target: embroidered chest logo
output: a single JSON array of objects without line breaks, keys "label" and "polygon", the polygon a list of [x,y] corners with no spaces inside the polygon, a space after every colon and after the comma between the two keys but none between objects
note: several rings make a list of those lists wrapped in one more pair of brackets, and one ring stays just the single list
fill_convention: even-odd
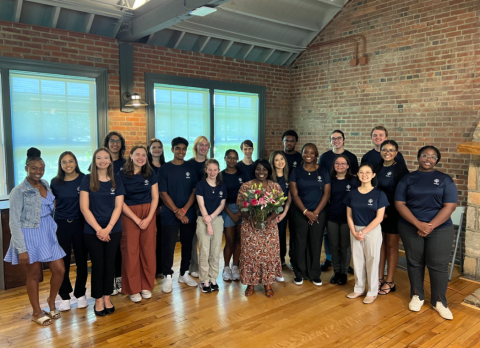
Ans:
[{"label": "embroidered chest logo", "polygon": [[111,191],[111,195],[114,195],[116,190],[115,188],[111,188],[110,191]]},{"label": "embroidered chest logo", "polygon": [[219,195],[221,199],[223,196],[223,191],[219,191]]},{"label": "embroidered chest logo", "polygon": [[78,186],[77,188],[77,192],[79,195],[80,191],[80,186]]},{"label": "embroidered chest logo", "polygon": [[145,180],[144,183],[145,186],[148,186],[149,184],[149,180]]},{"label": "embroidered chest logo", "polygon": [[286,188],[289,188],[289,183],[285,183]]},{"label": "embroidered chest logo", "polygon": [[434,179],[434,185],[439,185],[439,181],[441,180],[437,179]]},{"label": "embroidered chest logo", "polygon": [[293,163],[293,164],[294,169],[297,165],[297,163],[295,160]]},{"label": "embroidered chest logo", "polygon": [[373,199],[369,199],[368,201],[368,205],[371,206],[373,205]]},{"label": "embroidered chest logo", "polygon": [[346,187],[346,191],[349,192],[351,191],[351,185],[347,185]]},{"label": "embroidered chest logo", "polygon": [[186,178],[189,179],[190,179],[190,173],[188,172],[186,172]]},{"label": "embroidered chest logo", "polygon": [[120,171],[123,171],[124,170],[122,166],[120,169]]},{"label": "embroidered chest logo", "polygon": [[388,172],[386,175],[387,178],[390,178],[392,176],[392,172]]},{"label": "embroidered chest logo", "polygon": [[322,182],[322,180],[321,176],[318,176],[318,178],[317,176],[318,182]]},{"label": "embroidered chest logo", "polygon": [[241,185],[243,182],[242,178],[239,178],[238,180]]}]

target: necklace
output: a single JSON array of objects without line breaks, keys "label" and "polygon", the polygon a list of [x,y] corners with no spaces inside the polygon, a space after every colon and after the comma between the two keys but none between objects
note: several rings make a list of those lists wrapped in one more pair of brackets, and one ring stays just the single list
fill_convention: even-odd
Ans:
[{"label": "necklace", "polygon": [[383,164],[384,167],[389,167],[395,164],[396,164],[395,160],[392,164],[388,165]]}]

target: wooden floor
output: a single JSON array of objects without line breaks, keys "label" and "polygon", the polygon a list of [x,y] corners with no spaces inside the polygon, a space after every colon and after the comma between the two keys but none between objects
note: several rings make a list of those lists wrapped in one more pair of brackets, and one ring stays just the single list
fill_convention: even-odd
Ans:
[{"label": "wooden floor", "polygon": [[[462,305],[463,298],[477,289],[480,285],[459,279],[458,272],[450,285],[447,295],[454,317],[454,321],[444,321],[428,304],[430,292],[426,293],[427,299],[421,312],[413,313],[408,310],[409,284],[405,270],[398,270],[396,277],[397,291],[387,296],[380,296],[372,305],[364,305],[361,299],[349,300],[345,295],[352,291],[354,282],[351,275],[347,286],[330,285],[328,281],[332,272],[322,275],[324,286],[316,287],[308,281],[301,286],[293,284],[293,273],[288,269],[283,273],[287,282],[274,284],[275,296],[271,299],[266,299],[262,286],[257,286],[255,295],[247,299],[243,294],[245,287],[238,282],[224,282],[219,275],[220,293],[204,294],[197,288],[188,287],[177,282],[178,272],[174,277],[172,294],[161,293],[161,281],[157,281],[152,299],[135,304],[122,294],[112,298],[117,312],[104,318],[97,318],[93,312],[93,298],[86,309],[77,309],[75,305],[50,327],[41,327],[29,320],[31,311],[25,287],[0,292],[0,347],[167,347],[397,347],[480,347],[480,312]],[[45,308],[50,274],[46,271],[44,281],[41,285],[41,300]],[[177,245],[175,271],[178,265],[180,247]],[[75,275],[72,266],[71,279]],[[424,285],[429,289],[429,282]]]}]

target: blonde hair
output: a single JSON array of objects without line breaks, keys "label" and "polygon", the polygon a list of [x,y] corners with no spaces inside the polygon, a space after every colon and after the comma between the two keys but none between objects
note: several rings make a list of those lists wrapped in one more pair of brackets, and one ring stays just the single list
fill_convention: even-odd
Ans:
[{"label": "blonde hair", "polygon": [[[206,140],[208,144],[209,148],[211,145],[209,141],[206,137],[202,135],[202,136],[197,137],[194,142],[193,147],[193,154],[195,159],[197,155],[197,146],[202,140]],[[206,158],[208,158],[208,154],[207,153]]]}]

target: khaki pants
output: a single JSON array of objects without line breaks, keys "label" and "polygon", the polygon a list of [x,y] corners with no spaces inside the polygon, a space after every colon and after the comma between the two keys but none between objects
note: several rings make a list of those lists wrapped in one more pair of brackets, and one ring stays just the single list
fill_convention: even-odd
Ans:
[{"label": "khaki pants", "polygon": [[207,232],[207,227],[200,215],[197,219],[197,227],[196,232],[199,243],[199,278],[201,283],[216,281],[219,273],[219,262],[221,251],[224,223],[222,216],[220,215],[213,218],[212,225],[214,232],[212,237]]},{"label": "khaki pants", "polygon": [[[363,241],[359,241],[350,233],[351,249],[355,272],[355,284],[354,293],[364,293],[366,289],[366,283],[368,281],[367,296],[377,296],[378,294],[379,265],[382,240],[382,235],[381,226],[379,225],[368,233]],[[355,229],[357,232],[363,229],[366,226],[359,226],[355,225]]]}]

